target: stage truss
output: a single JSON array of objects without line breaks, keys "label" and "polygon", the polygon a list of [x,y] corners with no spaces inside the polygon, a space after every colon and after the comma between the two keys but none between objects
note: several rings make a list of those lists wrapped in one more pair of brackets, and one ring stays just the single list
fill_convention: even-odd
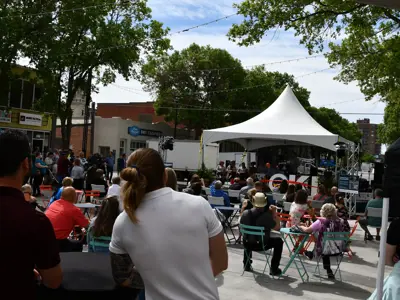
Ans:
[{"label": "stage truss", "polygon": [[[336,157],[336,178],[338,181],[338,174],[346,174],[354,176],[358,176],[360,167],[359,163],[360,159],[359,155],[360,153],[360,144],[347,144],[346,155],[345,157],[341,158]],[[346,193],[346,205],[348,209],[350,217],[356,215],[356,194]]]}]

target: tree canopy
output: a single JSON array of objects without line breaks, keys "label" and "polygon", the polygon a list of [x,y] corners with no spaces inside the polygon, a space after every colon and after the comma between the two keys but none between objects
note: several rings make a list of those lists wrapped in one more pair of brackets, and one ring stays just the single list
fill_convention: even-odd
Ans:
[{"label": "tree canopy", "polygon": [[177,123],[186,125],[190,129],[195,129],[198,137],[201,133],[201,129],[217,128],[246,121],[269,107],[279,96],[289,83],[300,102],[318,123],[331,132],[350,140],[358,142],[361,136],[356,125],[343,118],[333,109],[311,107],[309,101],[310,91],[300,86],[293,76],[286,73],[271,72],[261,66],[248,70],[243,69],[241,62],[234,58],[225,50],[193,44],[187,48],[164,56],[151,59],[142,69],[142,81],[147,91],[151,92],[155,99],[156,114],[164,115],[167,121],[174,121],[177,113]]},{"label": "tree canopy", "polygon": [[193,44],[181,51],[175,51],[170,55],[150,59],[142,69],[142,80],[146,90],[152,93],[156,100],[155,105],[157,114],[164,115],[167,121],[174,120],[177,112],[177,121],[191,129],[195,129],[198,137],[201,133],[201,128],[213,128],[222,126],[227,122],[223,110],[231,107],[233,103],[241,102],[237,93],[227,93],[217,92],[226,89],[233,89],[241,86],[246,73],[240,61],[234,58],[226,50]]},{"label": "tree canopy", "polygon": [[[244,20],[239,24],[234,24],[228,34],[231,39],[242,45],[246,46],[259,42],[269,31],[280,27],[286,30],[294,30],[296,36],[300,36],[300,43],[306,46],[310,53],[323,52],[328,43],[330,50],[325,55],[332,67],[341,66],[341,71],[337,78],[345,83],[356,81],[368,100],[375,96],[380,97],[385,100],[390,100],[393,93],[400,90],[400,51],[400,38],[398,30],[400,23],[400,10],[372,6],[358,3],[353,0],[279,0],[245,0],[236,5],[238,13],[244,16]],[[398,101],[399,97],[391,100]]]},{"label": "tree canopy", "polygon": [[389,145],[395,142],[400,136],[400,101],[389,101],[385,109],[384,122],[378,126],[378,138],[381,143]]},{"label": "tree canopy", "polygon": [[[96,91],[95,83],[108,84],[114,82],[117,74],[122,75],[126,80],[137,77],[136,67],[142,64],[146,55],[159,55],[169,49],[169,40],[165,38],[169,29],[164,29],[162,23],[151,19],[151,10],[146,4],[146,0],[130,1],[89,0],[83,2],[79,0],[64,0],[60,1],[29,1],[32,6],[26,7],[21,4],[17,8],[13,3],[22,1],[7,1],[1,13],[7,14],[6,23],[2,22],[2,29],[14,24],[12,28],[22,25],[20,34],[16,37],[6,41],[12,45],[17,40],[21,48],[17,50],[16,58],[25,56],[36,69],[45,89],[44,95],[37,107],[57,113],[61,120],[63,147],[69,147],[70,134],[72,123],[72,112],[71,105],[78,90],[83,91],[88,94],[92,91]],[[35,16],[28,19],[19,16]],[[41,24],[41,28],[33,26],[37,23]],[[10,50],[1,49],[6,52]]]}]

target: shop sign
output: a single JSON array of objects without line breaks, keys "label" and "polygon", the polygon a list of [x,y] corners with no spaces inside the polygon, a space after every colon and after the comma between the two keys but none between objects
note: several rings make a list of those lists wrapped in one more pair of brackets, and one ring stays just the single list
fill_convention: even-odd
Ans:
[{"label": "shop sign", "polygon": [[6,111],[8,110],[0,110],[0,122],[7,123],[11,123],[12,113],[12,111],[10,110]]},{"label": "shop sign", "polygon": [[162,132],[161,131],[157,131],[145,129],[142,129],[136,126],[131,126],[129,127],[128,128],[128,134],[134,137],[141,136],[159,137],[162,136]]},{"label": "shop sign", "polygon": [[19,118],[19,124],[26,125],[42,127],[42,117],[41,115],[25,113],[21,112]]}]

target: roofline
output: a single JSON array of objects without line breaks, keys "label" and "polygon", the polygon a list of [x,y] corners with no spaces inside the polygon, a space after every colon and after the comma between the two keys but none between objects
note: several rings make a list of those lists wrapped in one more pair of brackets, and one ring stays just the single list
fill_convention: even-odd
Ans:
[{"label": "roofline", "polygon": [[117,106],[126,105],[130,105],[143,104],[141,105],[146,104],[153,104],[156,102],[154,101],[148,101],[144,102],[136,102],[122,103],[118,103],[114,102],[110,103],[100,103],[98,102],[95,104],[100,105],[119,105]]}]

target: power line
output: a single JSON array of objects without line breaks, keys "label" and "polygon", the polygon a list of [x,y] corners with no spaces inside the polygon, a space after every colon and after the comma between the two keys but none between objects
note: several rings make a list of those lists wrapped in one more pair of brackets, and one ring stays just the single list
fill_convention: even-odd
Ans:
[{"label": "power line", "polygon": [[[195,95],[214,94],[228,92],[230,92],[241,91],[260,87],[268,85],[270,85],[270,83],[263,83],[265,84],[260,84],[251,86],[247,86],[229,89],[225,89],[210,91],[203,91],[191,93],[190,95]],[[308,76],[313,75],[317,73],[323,72],[327,70],[331,70],[333,68],[326,68],[321,70],[320,70],[309,73],[304,74],[293,78],[296,78],[294,79],[302,78]],[[117,86],[119,85],[111,84],[113,85],[124,90],[128,92],[130,92],[129,88],[125,87]]]},{"label": "power line", "polygon": [[[132,46],[137,45],[135,41],[134,43],[130,43],[122,45],[117,45],[108,47],[96,48],[83,51],[79,51],[75,52],[60,54],[60,56],[66,56],[83,54],[103,50],[109,50],[113,49],[126,48]],[[166,36],[172,36],[178,34],[184,33],[194,29],[209,25],[210,24],[219,22],[219,21],[227,19],[233,16],[234,16],[238,14],[234,14],[223,17],[204,23],[194,26],[185,29],[170,33]],[[159,39],[162,40],[162,38]]]}]

